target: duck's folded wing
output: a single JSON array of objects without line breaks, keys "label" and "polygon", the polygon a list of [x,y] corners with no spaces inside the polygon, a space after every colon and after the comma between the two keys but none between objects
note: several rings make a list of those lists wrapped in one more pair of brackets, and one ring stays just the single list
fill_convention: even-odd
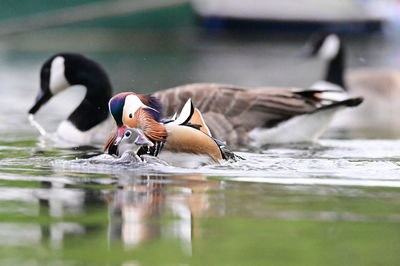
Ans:
[{"label": "duck's folded wing", "polygon": [[201,131],[188,126],[169,124],[165,124],[168,134],[168,139],[165,145],[165,150],[176,152],[180,152],[194,154],[202,154],[210,156],[213,160],[217,162],[223,158],[221,151],[219,147],[211,137]]}]

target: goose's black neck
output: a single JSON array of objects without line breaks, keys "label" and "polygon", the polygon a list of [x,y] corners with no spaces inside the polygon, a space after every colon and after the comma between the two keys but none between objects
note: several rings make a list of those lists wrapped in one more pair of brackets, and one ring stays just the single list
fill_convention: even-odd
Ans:
[{"label": "goose's black neck", "polygon": [[109,114],[108,107],[108,102],[112,95],[112,86],[106,73],[99,64],[79,54],[63,54],[65,61],[65,74],[66,78],[71,85],[81,85],[85,86],[87,91],[83,100],[77,108],[72,113],[67,119],[76,126],[80,131],[86,131],[106,120]]},{"label": "goose's black neck", "polygon": [[347,88],[346,84],[344,80],[345,58],[345,50],[342,43],[340,46],[337,54],[334,58],[329,61],[326,72],[325,81],[335,84],[341,87],[345,90],[347,90]]}]

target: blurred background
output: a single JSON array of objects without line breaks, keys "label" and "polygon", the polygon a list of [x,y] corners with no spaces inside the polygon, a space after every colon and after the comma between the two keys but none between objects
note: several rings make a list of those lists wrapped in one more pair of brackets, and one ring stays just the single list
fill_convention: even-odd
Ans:
[{"label": "blurred background", "polygon": [[[274,265],[397,265],[399,260],[400,186],[400,120],[397,116],[400,111],[400,0],[201,0],[108,0],[1,0],[0,5],[0,233],[0,265],[105,265],[189,265],[265,265],[267,261]],[[66,51],[81,53],[99,62],[109,74],[115,93],[128,90],[145,93],[194,82],[222,82],[248,87],[267,86],[291,86],[307,88],[324,76],[327,62],[300,56],[310,35],[320,31],[340,33],[346,45],[346,76],[351,94],[366,97],[362,105],[339,115],[333,126],[324,137],[341,139],[325,139],[313,145],[270,147],[259,152],[244,153],[247,160],[232,164],[202,167],[196,175],[184,169],[146,169],[122,165],[96,164],[84,159],[102,153],[97,147],[59,148],[42,142],[36,129],[29,125],[27,114],[39,89],[39,74],[42,64],[53,54]],[[80,99],[79,86],[58,95],[34,116],[50,133],[66,115],[65,110]]]},{"label": "blurred background", "polygon": [[[347,64],[349,71],[360,68],[397,70],[400,64],[399,42],[400,38],[400,5],[398,0],[345,0],[335,1],[301,0],[295,2],[287,0],[277,1],[253,0],[244,2],[229,0],[145,0],[132,1],[126,0],[111,1],[103,0],[63,0],[17,1],[5,0],[0,3],[0,62],[1,120],[7,129],[4,133],[10,132],[10,128],[18,128],[21,120],[26,120],[26,114],[39,88],[39,72],[42,63],[54,53],[69,51],[81,53],[99,62],[109,73],[115,93],[128,90],[145,93],[193,82],[214,82],[234,84],[247,87],[260,86],[284,86],[307,87],[323,77],[326,63],[316,59],[309,59],[298,56],[311,34],[321,31],[340,33],[346,42],[347,52]],[[369,120],[374,110],[350,111],[351,123],[347,120],[335,122],[339,130],[328,136],[341,137],[394,138],[400,137],[400,131],[394,114],[397,106],[389,110],[382,110],[373,123]],[[55,112],[41,111],[44,122],[62,119],[56,114],[60,104],[56,99],[47,108]],[[381,106],[395,106],[395,95],[390,94],[390,104],[383,98]],[[358,130],[343,134],[343,124]],[[352,90],[352,94],[363,94],[362,90]],[[10,114],[17,116],[10,121]],[[56,123],[48,122],[50,127]],[[18,101],[16,105],[9,104]]]}]

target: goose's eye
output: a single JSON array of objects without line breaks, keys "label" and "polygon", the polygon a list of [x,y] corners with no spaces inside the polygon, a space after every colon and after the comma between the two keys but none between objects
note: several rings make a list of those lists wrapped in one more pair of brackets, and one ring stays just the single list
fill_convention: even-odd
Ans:
[{"label": "goose's eye", "polygon": [[131,136],[131,132],[130,131],[126,131],[125,133],[125,137],[128,138]]},{"label": "goose's eye", "polygon": [[131,112],[129,115],[129,118],[132,118],[133,116],[133,114]]}]

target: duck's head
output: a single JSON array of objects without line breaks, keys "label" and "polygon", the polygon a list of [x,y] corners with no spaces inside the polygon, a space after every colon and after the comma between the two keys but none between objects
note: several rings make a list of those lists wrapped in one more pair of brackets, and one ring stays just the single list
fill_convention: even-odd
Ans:
[{"label": "duck's head", "polygon": [[109,100],[109,109],[116,123],[118,129],[117,132],[117,138],[121,137],[123,132],[124,127],[135,128],[139,128],[144,131],[145,135],[153,141],[163,141],[159,136],[160,131],[165,131],[164,127],[159,123],[162,113],[160,101],[151,95],[142,95],[131,92],[124,92],[116,95]]},{"label": "duck's head", "polygon": [[147,138],[142,130],[137,128],[129,128],[125,127],[120,129],[122,130],[122,131],[120,135],[115,141],[114,145],[117,146],[117,155],[120,156],[125,152],[127,151],[132,152],[137,155],[141,155],[138,152],[144,147],[152,147],[155,145]]},{"label": "duck's head", "polygon": [[341,40],[339,36],[333,33],[319,33],[312,36],[309,41],[306,45],[306,49],[305,54],[310,57],[317,57],[326,60],[331,60],[337,56],[341,48]]},{"label": "duck's head", "polygon": [[85,86],[87,90],[86,94],[93,106],[102,108],[107,106],[107,102],[111,95],[112,91],[110,82],[107,75],[100,65],[92,60],[80,54],[68,53],[59,53],[49,58],[42,66],[40,72],[40,90],[37,96],[34,104],[29,111],[29,114],[34,114],[47,102],[55,95],[74,85],[81,85]]},{"label": "duck's head", "polygon": [[144,95],[138,94],[131,92],[122,92],[112,97],[109,101],[109,110],[115,121],[118,127],[120,127],[124,125],[130,127],[137,127],[136,123],[137,119],[135,116],[136,112],[141,108],[146,109],[147,112],[152,116],[154,120],[159,121],[161,117],[162,111],[161,103],[156,98],[151,95]]}]

